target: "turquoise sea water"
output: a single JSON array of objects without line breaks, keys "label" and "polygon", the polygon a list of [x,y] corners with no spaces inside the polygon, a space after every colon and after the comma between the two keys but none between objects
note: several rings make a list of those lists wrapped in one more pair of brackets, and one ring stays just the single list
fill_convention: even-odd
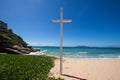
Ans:
[{"label": "turquoise sea water", "polygon": [[[84,48],[80,47],[63,47],[63,57],[68,58],[120,58],[120,48],[89,48],[85,47],[87,48],[83,47]],[[42,49],[40,50],[45,50],[44,55],[47,55],[59,57],[60,51],[59,47],[45,47],[37,46],[33,46],[33,48]]]}]

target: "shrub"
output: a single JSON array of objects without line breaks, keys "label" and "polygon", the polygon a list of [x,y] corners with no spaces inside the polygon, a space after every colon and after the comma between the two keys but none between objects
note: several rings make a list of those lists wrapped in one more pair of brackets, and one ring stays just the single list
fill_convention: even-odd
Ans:
[{"label": "shrub", "polygon": [[54,65],[54,59],[56,58],[45,56],[38,56],[22,55],[10,55],[6,54],[6,55],[1,54],[0,57],[0,80],[47,80],[45,79],[50,80],[63,80],[59,78],[58,79],[52,78],[48,78],[48,75],[50,70]]}]

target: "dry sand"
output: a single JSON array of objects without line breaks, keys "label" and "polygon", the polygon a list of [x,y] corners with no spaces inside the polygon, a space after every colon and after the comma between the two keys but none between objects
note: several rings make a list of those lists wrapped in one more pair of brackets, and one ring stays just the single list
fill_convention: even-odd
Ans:
[{"label": "dry sand", "polygon": [[58,58],[55,62],[55,64],[54,68],[51,69],[50,74],[51,75],[56,77],[56,78],[60,77],[65,79],[66,80],[120,80],[120,59],[80,59],[64,58],[63,61],[63,72],[62,74],[64,75],[60,76],[59,71],[59,60]]}]

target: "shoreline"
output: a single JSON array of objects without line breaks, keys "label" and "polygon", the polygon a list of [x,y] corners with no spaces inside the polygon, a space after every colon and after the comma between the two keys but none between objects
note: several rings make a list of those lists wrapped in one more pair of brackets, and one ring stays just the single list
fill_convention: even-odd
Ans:
[{"label": "shoreline", "polygon": [[[120,59],[120,57],[116,58],[110,58],[112,57],[108,58],[110,57],[105,57],[103,58],[101,57],[97,58],[99,57],[95,58],[89,57],[91,58],[87,57],[79,57],[81,58],[77,57],[61,57],[64,59],[68,59],[66,58],[71,59]],[[42,54],[48,56],[55,57],[59,59],[60,57],[52,55]]]},{"label": "shoreline", "polygon": [[106,58],[108,59],[100,58],[63,58],[63,74],[65,74],[61,76],[59,73],[59,67],[60,61],[59,60],[61,59],[57,58],[59,59],[56,59],[54,64],[56,65],[50,70],[50,76],[56,76],[54,77],[58,78],[60,77],[65,79],[66,80],[86,80],[84,79],[89,80],[120,80],[120,75],[119,77],[120,71],[120,59],[116,58]]}]

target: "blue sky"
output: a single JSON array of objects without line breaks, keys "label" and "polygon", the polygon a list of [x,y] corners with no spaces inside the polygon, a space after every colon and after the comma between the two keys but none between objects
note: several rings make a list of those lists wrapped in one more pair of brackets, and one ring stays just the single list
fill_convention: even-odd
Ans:
[{"label": "blue sky", "polygon": [[60,7],[63,7],[64,11],[64,19],[71,19],[74,21],[71,23],[64,24],[63,29],[63,45],[66,46],[76,46],[80,45],[95,46],[120,46],[120,1],[118,0],[0,0],[0,20],[2,20],[8,24],[8,27],[12,29],[15,33],[19,35],[30,45],[50,46],[59,46],[59,24],[57,23],[52,23],[51,20],[54,19],[59,19],[59,15]]}]

